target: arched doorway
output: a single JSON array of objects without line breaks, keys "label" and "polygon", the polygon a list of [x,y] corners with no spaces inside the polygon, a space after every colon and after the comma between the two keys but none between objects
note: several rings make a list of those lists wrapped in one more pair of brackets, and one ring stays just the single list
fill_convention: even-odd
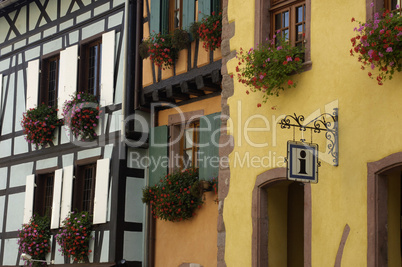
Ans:
[{"label": "arched doorway", "polygon": [[402,214],[401,203],[401,191],[402,163],[402,151],[391,155],[375,162],[367,163],[368,172],[367,177],[367,234],[368,238],[367,255],[367,266],[371,267],[378,266],[402,266],[401,259],[402,255],[401,248],[401,218]]},{"label": "arched doorway", "polygon": [[252,209],[252,222],[253,226],[252,243],[252,267],[273,266],[279,267],[286,266],[311,266],[311,191],[310,184],[306,184],[291,182],[286,179],[286,168],[277,168],[266,171],[257,177],[253,192]]}]

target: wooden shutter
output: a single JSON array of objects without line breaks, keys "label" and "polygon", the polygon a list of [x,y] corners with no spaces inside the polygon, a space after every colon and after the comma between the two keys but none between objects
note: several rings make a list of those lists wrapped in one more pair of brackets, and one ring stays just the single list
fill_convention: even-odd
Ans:
[{"label": "wooden shutter", "polygon": [[28,62],[27,75],[27,81],[26,104],[26,108],[27,110],[36,107],[38,103],[39,81],[39,59]]},{"label": "wooden shutter", "polygon": [[107,219],[107,206],[108,202],[109,180],[109,171],[110,159],[106,158],[97,161],[96,171],[95,188],[94,205],[93,220],[93,224],[106,223]]},{"label": "wooden shutter", "polygon": [[30,218],[32,217],[33,211],[34,195],[35,179],[35,175],[31,174],[33,175],[28,175],[26,178],[25,198],[24,210],[23,223],[25,224],[29,223]]},{"label": "wooden shutter", "polygon": [[150,22],[150,34],[154,33],[152,32],[158,33],[160,32],[160,28],[161,12],[161,1],[159,0],[151,0]]},{"label": "wooden shutter", "polygon": [[149,157],[150,161],[149,172],[149,185],[154,185],[163,177],[168,174],[168,161],[167,163],[168,155],[168,126],[160,126],[151,128],[151,132],[150,139],[151,141],[149,149]]},{"label": "wooden shutter", "polygon": [[160,21],[161,28],[160,30],[162,34],[168,33],[169,31],[169,0],[162,0],[161,13],[161,23]]},{"label": "wooden shutter", "polygon": [[62,197],[61,205],[60,218],[60,224],[61,226],[62,222],[68,215],[71,210],[72,201],[73,183],[73,172],[74,168],[73,165],[71,165],[64,168],[63,180]]},{"label": "wooden shutter", "polygon": [[60,52],[60,73],[59,77],[58,98],[58,117],[61,118],[62,110],[63,110],[64,102],[71,99],[71,97],[76,91],[77,86],[78,56],[78,45],[74,45]]},{"label": "wooden shutter", "polygon": [[211,14],[211,0],[198,0],[198,9],[200,13],[198,19],[198,21],[201,21],[202,18]]},{"label": "wooden shutter", "polygon": [[[219,165],[216,160],[219,155],[219,147],[218,147],[220,135],[220,125],[221,127],[220,113],[214,113],[200,118],[200,125],[199,142],[200,146],[199,150],[202,160],[200,161],[199,172],[200,179],[208,180],[214,177],[218,177]],[[214,159],[212,163],[210,159]]]},{"label": "wooden shutter", "polygon": [[195,19],[195,1],[193,0],[184,0],[183,3],[183,26],[182,24],[183,29],[188,30]]},{"label": "wooden shutter", "polygon": [[114,88],[113,89],[114,81],[114,66],[115,44],[115,31],[111,31],[102,35],[102,43],[101,76],[101,83],[100,100],[100,104],[105,106],[113,104]]},{"label": "wooden shutter", "polygon": [[52,205],[51,224],[51,229],[55,229],[59,228],[60,218],[61,197],[62,188],[63,170],[64,169],[59,169],[55,171],[54,185],[53,190],[53,201]]}]

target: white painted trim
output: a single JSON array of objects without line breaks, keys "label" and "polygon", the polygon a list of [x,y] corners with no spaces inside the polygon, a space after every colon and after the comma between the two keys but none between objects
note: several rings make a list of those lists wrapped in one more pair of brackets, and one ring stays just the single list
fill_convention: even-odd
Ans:
[{"label": "white painted trim", "polygon": [[60,214],[62,190],[63,169],[59,169],[55,171],[54,181],[53,196],[52,208],[51,223],[51,229],[55,229],[59,228],[60,218]]},{"label": "white painted trim", "polygon": [[32,61],[28,62],[27,73],[27,81],[26,100],[26,110],[28,110],[36,107],[38,103],[39,85],[39,59],[37,59]]},{"label": "white painted trim", "polygon": [[113,104],[114,94],[114,78],[115,44],[115,30],[102,34],[102,56],[101,81],[100,102],[101,106],[105,106]]},{"label": "white painted trim", "polygon": [[72,95],[76,92],[77,88],[78,59],[78,44],[73,46],[69,47],[64,50],[60,52],[60,65],[58,95],[58,116],[60,119],[65,101],[70,100]]},{"label": "white painted trim", "polygon": [[107,212],[109,181],[110,158],[102,159],[97,161],[96,177],[95,190],[94,203],[93,224],[106,223],[107,219]]},{"label": "white painted trim", "polygon": [[62,193],[62,196],[60,218],[60,225],[62,225],[62,221],[66,218],[71,210],[72,201],[73,183],[73,173],[74,167],[75,166],[71,165],[64,168]]},{"label": "white painted trim", "polygon": [[23,223],[25,224],[29,223],[30,218],[32,217],[33,211],[34,195],[35,179],[35,175],[34,174],[26,176],[26,182],[25,195],[24,212]]}]

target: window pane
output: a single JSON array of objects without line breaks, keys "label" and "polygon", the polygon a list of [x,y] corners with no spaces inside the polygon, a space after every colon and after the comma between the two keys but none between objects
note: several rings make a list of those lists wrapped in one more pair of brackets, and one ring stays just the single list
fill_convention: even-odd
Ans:
[{"label": "window pane", "polygon": [[94,173],[94,167],[92,166],[88,166],[90,167],[86,167],[84,171],[84,181],[83,200],[83,211],[86,211],[91,212],[92,210],[92,196]]},{"label": "window pane", "polygon": [[54,59],[49,62],[49,71],[48,76],[49,74],[48,87],[48,101],[47,105],[54,107],[55,107],[56,103],[56,96],[58,80],[58,59]]},{"label": "window pane", "polygon": [[301,24],[297,26],[296,40],[299,41],[303,39],[303,25]]},{"label": "window pane", "polygon": [[400,7],[401,5],[401,0],[391,0],[391,10],[395,10],[397,5]]},{"label": "window pane", "polygon": [[297,7],[296,10],[296,23],[299,23],[303,21],[303,6],[299,6],[301,7]]},{"label": "window pane", "polygon": [[47,174],[46,180],[45,199],[45,214],[50,216],[51,212],[53,197],[53,188],[54,178],[54,174],[49,174],[48,176]]},{"label": "window pane", "polygon": [[283,27],[288,27],[289,25],[289,12],[287,11],[283,13]]},{"label": "window pane", "polygon": [[289,40],[289,30],[287,29],[283,31],[282,34],[282,36],[286,39],[284,40]]},{"label": "window pane", "polygon": [[276,14],[275,17],[275,30],[277,30],[281,29],[281,14]]}]

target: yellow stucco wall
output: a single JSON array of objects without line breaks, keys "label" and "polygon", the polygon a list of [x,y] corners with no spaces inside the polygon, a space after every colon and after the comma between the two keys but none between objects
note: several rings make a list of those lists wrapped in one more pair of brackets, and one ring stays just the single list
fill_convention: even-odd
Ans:
[{"label": "yellow stucco wall", "polygon": [[196,215],[188,221],[178,222],[169,222],[158,220],[156,222],[155,257],[155,267],[174,267],[179,266],[183,263],[198,263],[205,267],[214,267],[217,263],[217,234],[216,230],[218,211],[218,205],[214,202],[216,195],[212,192],[205,192],[205,202],[200,210],[196,210]]},{"label": "yellow stucco wall", "polygon": [[[329,164],[326,156],[321,159],[322,165],[319,169],[319,183],[311,185],[312,199],[312,266],[333,266],[345,224],[349,225],[351,229],[343,253],[342,266],[367,266],[367,163],[381,159],[391,154],[402,151],[402,125],[399,121],[402,112],[401,97],[402,72],[395,74],[393,80],[385,82],[383,86],[377,85],[376,81],[368,79],[366,71],[362,71],[356,57],[351,57],[349,53],[351,46],[350,39],[354,36],[353,28],[357,25],[350,22],[353,17],[363,22],[366,13],[364,0],[340,0],[338,1],[311,1],[311,51],[312,69],[292,78],[298,82],[298,86],[280,93],[280,97],[273,97],[260,108],[256,108],[262,97],[261,93],[245,94],[246,88],[235,81],[234,95],[228,99],[231,119],[228,133],[234,136],[235,147],[230,156],[231,177],[229,192],[224,204],[224,219],[226,230],[226,244],[225,259],[228,266],[251,266],[251,246],[252,228],[251,213],[252,192],[256,176],[274,167],[284,167],[277,161],[286,156],[286,141],[292,139],[292,130],[284,130],[276,125],[276,120],[281,116],[295,113],[306,117],[317,111],[318,115],[325,112],[326,105],[339,106],[339,166],[335,167]],[[230,0],[228,4],[228,22],[235,22],[235,35],[230,42],[231,50],[248,49],[254,44],[254,14],[254,1]],[[270,156],[270,166],[248,165],[240,166],[238,159],[243,159],[244,155],[261,158]],[[313,141],[320,144],[320,152],[325,152],[325,137],[323,133],[313,135]],[[244,129],[248,122],[250,127],[266,128],[260,131],[247,134]],[[228,72],[234,74],[237,60],[233,59],[228,62]],[[296,140],[301,138],[300,132],[296,130]],[[257,113],[260,117],[252,119]]]}]

